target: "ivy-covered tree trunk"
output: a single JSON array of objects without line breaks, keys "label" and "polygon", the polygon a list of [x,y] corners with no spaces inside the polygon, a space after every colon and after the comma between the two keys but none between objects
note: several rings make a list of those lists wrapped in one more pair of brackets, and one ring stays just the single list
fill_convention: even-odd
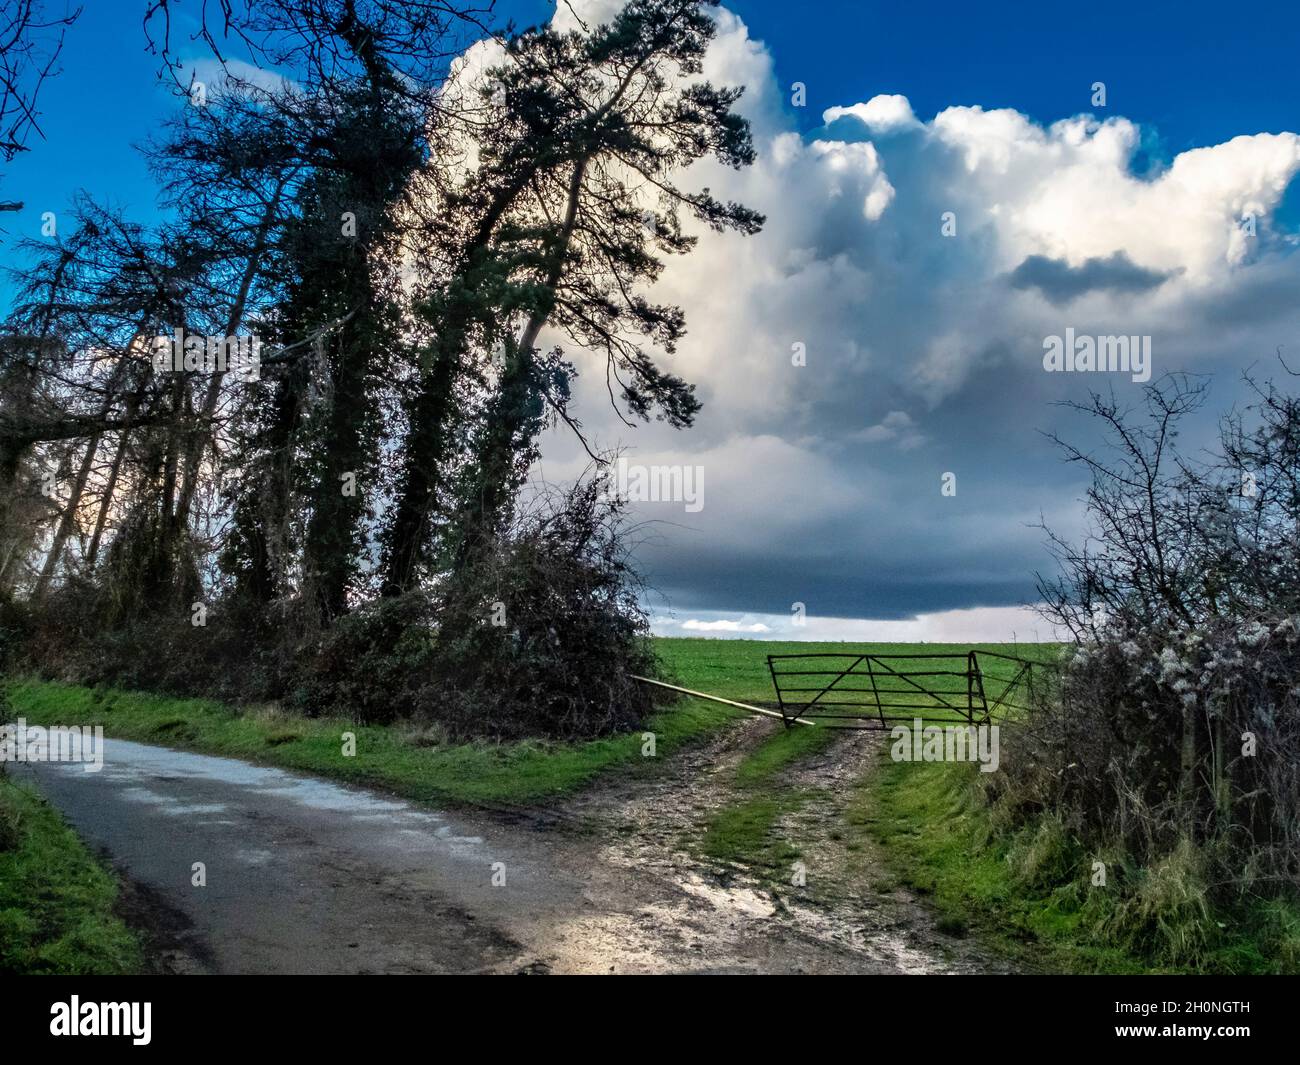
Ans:
[{"label": "ivy-covered tree trunk", "polygon": [[496,536],[507,519],[544,422],[545,401],[535,356],[539,336],[550,316],[574,232],[588,159],[582,156],[574,164],[568,184],[563,220],[546,249],[546,274],[530,316],[517,341],[508,346],[503,373],[478,445],[471,476],[469,496],[463,507],[457,563],[459,568],[468,563],[473,553]]},{"label": "ivy-covered tree trunk", "polygon": [[389,96],[372,86],[339,121],[334,133],[338,146],[335,166],[315,180],[303,230],[295,240],[300,272],[288,318],[302,336],[317,335],[324,358],[323,377],[328,385],[307,426],[311,462],[303,492],[308,512],[303,548],[303,588],[325,623],[347,611],[350,593],[357,589],[361,560],[367,545],[365,522],[378,489],[378,454],[381,431],[378,389],[408,352],[398,305],[401,291],[391,271],[385,272],[382,261],[397,230],[396,204],[421,161],[417,131],[409,114],[389,107]]},{"label": "ivy-covered tree trunk", "polygon": [[400,487],[386,536],[381,592],[386,596],[398,595],[415,585],[422,565],[427,562],[430,535],[442,481],[449,458],[456,385],[466,345],[464,326],[450,321],[428,350],[429,367],[418,383],[416,393],[408,407],[409,430],[405,444]]},{"label": "ivy-covered tree trunk", "polygon": [[221,558],[222,569],[234,577],[237,594],[263,606],[290,592],[287,563],[293,539],[291,529],[294,454],[302,388],[293,378],[295,367],[271,387],[265,412],[259,412],[256,430],[243,445],[254,456],[241,473],[233,493],[231,531]]},{"label": "ivy-covered tree trunk", "polygon": [[382,594],[395,596],[413,587],[430,561],[433,528],[454,450],[454,439],[458,411],[456,394],[472,344],[474,329],[493,321],[498,311],[492,302],[501,284],[501,265],[488,248],[502,219],[519,197],[536,170],[536,163],[530,160],[488,195],[486,208],[474,227],[472,237],[460,255],[453,279],[439,297],[426,303],[424,310],[436,331],[422,358],[422,368],[413,396],[407,405],[408,429],[396,502],[384,538]]},{"label": "ivy-covered tree trunk", "polygon": [[338,337],[328,358],[330,389],[322,430],[313,445],[317,455],[316,472],[307,494],[310,509],[303,554],[305,588],[325,622],[347,611],[348,593],[356,577],[359,557],[364,545],[361,529],[367,491],[374,491],[370,482],[375,466],[374,402],[370,380],[371,337],[363,329],[368,323],[362,319],[355,333],[350,329]]}]

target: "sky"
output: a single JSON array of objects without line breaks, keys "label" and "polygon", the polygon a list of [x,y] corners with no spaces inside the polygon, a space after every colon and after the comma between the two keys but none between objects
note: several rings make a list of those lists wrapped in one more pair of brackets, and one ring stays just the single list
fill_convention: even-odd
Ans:
[{"label": "sky", "polygon": [[[746,86],[739,108],[751,121],[758,161],[741,173],[703,162],[682,180],[761,210],[769,221],[758,237],[703,234],[695,252],[670,262],[653,295],[684,307],[689,336],[664,364],[695,384],[704,406],[693,429],[623,425],[612,413],[595,365],[576,382],[576,410],[600,447],[623,447],[630,492],[660,476],[693,489],[667,501],[633,501],[657,631],[668,634],[816,639],[1035,639],[1052,635],[1033,613],[1035,571],[1051,569],[1039,520],[1070,535],[1082,529],[1082,479],[1043,436],[1052,431],[1089,445],[1091,428],[1061,404],[1100,388],[1137,401],[1141,373],[1049,372],[1042,363],[1049,336],[1149,336],[1151,380],[1176,370],[1211,374],[1211,414],[1242,400],[1242,370],[1274,371],[1276,351],[1297,349],[1300,211],[1300,92],[1293,77],[1300,16],[1290,4],[1231,11],[1206,4],[802,4],[734,0],[718,13],[719,32],[704,73],[716,83]],[[2,195],[28,205],[6,221],[5,248],[83,188],[147,221],[152,211],[153,183],[129,146],[153,133],[174,103],[156,81],[158,60],[144,51],[136,0],[99,0],[69,35],[64,70],[42,97],[44,140],[6,169]],[[556,482],[578,475],[586,458],[565,431],[548,435],[537,475]],[[573,0],[554,16],[563,24],[609,11],[614,0]],[[552,18],[553,4],[525,2],[502,9],[523,24]],[[1205,442],[1209,416],[1187,442]]]}]

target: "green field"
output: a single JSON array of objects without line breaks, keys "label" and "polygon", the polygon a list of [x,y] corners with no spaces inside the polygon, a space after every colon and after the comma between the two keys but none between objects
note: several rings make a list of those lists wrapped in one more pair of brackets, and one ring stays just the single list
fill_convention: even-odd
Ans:
[{"label": "green field", "polygon": [[[661,638],[656,640],[656,647],[664,661],[679,678],[684,686],[738,700],[770,704],[776,699],[766,656],[781,655],[831,653],[848,656],[867,654],[883,656],[904,654],[964,655],[970,650],[994,652],[1006,655],[1037,659],[1050,657],[1056,653],[1056,645],[867,643],[810,642]],[[1015,670],[1007,664],[988,659],[985,664],[991,677],[1003,677]],[[911,668],[952,668],[950,660],[937,659],[916,659]],[[964,684],[950,685],[948,690],[964,692]]]}]

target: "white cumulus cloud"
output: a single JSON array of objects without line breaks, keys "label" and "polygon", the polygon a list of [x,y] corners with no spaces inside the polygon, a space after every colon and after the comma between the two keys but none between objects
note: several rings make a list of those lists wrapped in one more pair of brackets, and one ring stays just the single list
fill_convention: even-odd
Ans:
[{"label": "white cumulus cloud", "polygon": [[[702,160],[682,182],[749,205],[768,216],[763,232],[751,238],[701,231],[693,254],[670,260],[652,295],[684,308],[690,333],[664,366],[696,384],[704,407],[693,430],[678,433],[657,424],[627,429],[609,412],[603,373],[576,351],[575,405],[597,446],[631,445],[639,462],[702,464],[709,492],[700,514],[670,515],[660,503],[641,508],[658,530],[643,553],[654,585],[697,618],[703,609],[781,613],[795,600],[826,616],[906,619],[977,606],[1002,609],[1033,598],[1033,569],[1047,567],[1038,518],[1069,528],[1079,523],[1079,470],[1063,465],[1038,430],[1071,430],[1058,400],[1084,400],[1092,387],[1138,398],[1128,380],[1043,372],[1043,339],[1065,333],[1151,335],[1153,378],[1177,369],[1214,372],[1220,409],[1232,403],[1238,373],[1300,336],[1300,259],[1275,214],[1300,170],[1300,135],[1252,131],[1151,164],[1138,156],[1148,138],[1131,118],[1074,115],[1043,125],[1015,109],[951,106],[922,121],[904,95],[888,94],[826,108],[823,129],[803,135],[774,72],[771,53],[734,14],[723,10],[704,74],[717,83],[745,85],[739,107],[751,120],[758,160],[739,172]],[[546,438],[544,471],[554,478],[575,471],[586,459],[562,428]],[[957,496],[940,497],[939,477],[956,473]]]}]

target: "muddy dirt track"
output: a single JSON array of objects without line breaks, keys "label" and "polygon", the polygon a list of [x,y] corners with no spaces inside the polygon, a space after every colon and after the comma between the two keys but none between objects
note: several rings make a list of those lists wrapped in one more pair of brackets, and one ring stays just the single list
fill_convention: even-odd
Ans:
[{"label": "muddy dirt track", "polygon": [[[999,971],[970,941],[941,934],[923,905],[891,882],[868,847],[845,848],[836,831],[854,780],[868,769],[878,737],[853,732],[793,770],[788,782],[815,797],[779,825],[798,844],[808,871],[804,887],[767,883],[743,870],[701,860],[694,845],[709,814],[735,797],[730,778],[736,764],[774,725],[747,718],[703,746],[675,755],[654,771],[617,774],[555,809],[493,813],[439,812],[379,794],[247,763],[109,739],[102,772],[87,774],[80,765],[32,765],[23,769],[91,846],[103,853],[127,880],[127,917],[146,928],[159,969],[182,973],[548,973],[603,972],[926,973]],[[195,887],[194,863],[202,863],[207,884]]]}]

